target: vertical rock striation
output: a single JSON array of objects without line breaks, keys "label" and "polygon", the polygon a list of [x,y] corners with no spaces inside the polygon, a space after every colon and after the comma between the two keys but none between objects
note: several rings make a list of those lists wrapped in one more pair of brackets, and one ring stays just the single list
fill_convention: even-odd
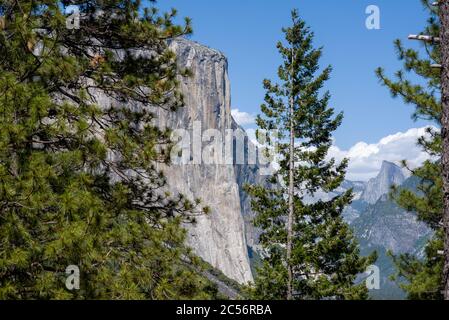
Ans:
[{"label": "vertical rock striation", "polygon": [[[190,163],[175,164],[163,170],[167,179],[170,191],[182,193],[191,199],[198,198],[211,208],[211,214],[197,217],[195,225],[187,225],[189,235],[188,243],[199,256],[216,268],[220,269],[225,275],[241,283],[246,283],[253,280],[251,272],[246,243],[244,222],[241,212],[239,187],[233,164],[205,164],[204,160],[200,163],[192,161],[194,157],[198,158],[217,143],[215,137],[207,140],[204,136],[204,131],[213,129],[223,137],[223,143],[228,130],[235,128],[235,123],[231,116],[230,93],[230,84],[227,71],[227,60],[222,53],[185,39],[179,39],[171,43],[171,47],[177,55],[180,66],[190,68],[194,76],[181,79],[181,89],[184,95],[185,106],[173,114],[159,111],[157,117],[162,126],[166,125],[171,128],[188,130],[191,139],[193,138],[194,126],[200,127],[203,134],[203,140],[201,150],[191,144]],[[221,155],[215,149],[213,157],[217,158]]]}]

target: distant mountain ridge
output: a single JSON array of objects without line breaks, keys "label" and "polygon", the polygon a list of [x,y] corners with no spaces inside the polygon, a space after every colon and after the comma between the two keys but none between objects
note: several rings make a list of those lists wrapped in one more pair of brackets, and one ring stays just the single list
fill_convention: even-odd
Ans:
[{"label": "distant mountain ridge", "polygon": [[360,199],[372,204],[376,203],[379,198],[383,195],[388,193],[392,185],[401,185],[406,179],[406,178],[400,167],[391,162],[383,161],[379,174],[374,178],[369,180],[366,184],[364,191],[361,195]]},{"label": "distant mountain ridge", "polygon": [[[364,184],[363,190],[357,198],[344,212],[345,219],[350,225],[359,242],[362,254],[367,255],[374,251],[378,252],[378,259],[375,264],[380,268],[381,282],[380,290],[370,290],[371,297],[377,299],[405,299],[405,293],[393,282],[389,278],[396,270],[391,258],[388,253],[399,254],[408,253],[420,256],[423,251],[424,247],[432,232],[423,222],[418,221],[415,214],[406,211],[395,203],[389,196],[391,185],[414,190],[416,177],[407,177],[399,166],[387,161],[383,161],[379,174]],[[346,185],[351,186],[350,181]]]},{"label": "distant mountain ridge", "polygon": [[[394,254],[409,253],[421,256],[425,244],[433,232],[423,223],[418,221],[415,215],[406,211],[398,206],[389,196],[392,184],[402,188],[414,189],[416,177],[407,177],[399,166],[391,162],[383,161],[378,175],[366,182],[345,180],[337,190],[331,193],[317,192],[314,197],[305,196],[304,201],[311,202],[322,200],[328,200],[352,188],[354,195],[354,201],[343,211],[343,217],[351,227],[360,245],[362,255],[368,255],[376,250],[379,257],[376,263],[380,270],[381,282],[380,290],[371,290],[370,294],[373,299],[405,299],[405,293],[393,282],[389,278],[395,271],[395,266],[386,252],[390,251]],[[251,246],[255,241],[248,241],[250,248],[257,252],[257,246]],[[251,210],[246,206],[242,206],[245,210]]]}]

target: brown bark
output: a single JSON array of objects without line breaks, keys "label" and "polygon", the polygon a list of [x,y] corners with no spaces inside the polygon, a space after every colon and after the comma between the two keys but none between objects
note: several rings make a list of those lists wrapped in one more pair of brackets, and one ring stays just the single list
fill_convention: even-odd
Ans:
[{"label": "brown bark", "polygon": [[444,240],[444,256],[443,283],[442,282],[444,299],[449,301],[449,0],[441,0],[439,4],[440,10],[441,32],[440,30],[442,75],[441,76],[442,96],[442,105],[441,130],[443,142],[443,149],[442,160],[444,205],[443,218]]}]

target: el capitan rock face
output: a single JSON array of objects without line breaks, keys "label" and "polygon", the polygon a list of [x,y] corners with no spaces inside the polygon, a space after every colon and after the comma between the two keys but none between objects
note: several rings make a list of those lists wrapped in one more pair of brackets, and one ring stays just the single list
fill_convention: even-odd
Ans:
[{"label": "el capitan rock face", "polygon": [[[240,191],[235,170],[233,164],[205,164],[203,160],[200,164],[174,164],[167,168],[163,168],[164,173],[167,178],[170,191],[182,193],[191,199],[200,198],[203,204],[211,208],[210,214],[197,217],[195,225],[187,225],[188,233],[188,243],[199,256],[230,278],[242,283],[246,283],[253,280],[251,272],[245,236],[245,226],[240,203]],[[174,129],[186,129],[192,138],[193,126],[201,127],[201,131],[216,129],[225,137],[227,129],[235,129],[235,123],[231,116],[230,93],[230,84],[227,71],[227,60],[223,54],[217,51],[185,39],[179,39],[171,43],[171,47],[177,55],[180,66],[190,68],[193,76],[181,79],[181,90],[184,95],[185,106],[174,114],[158,111],[158,120],[161,125],[166,125]],[[213,144],[214,139],[202,143],[202,153]],[[191,161],[194,156],[192,152]]]},{"label": "el capitan rock face", "polygon": [[[189,200],[202,199],[202,205],[210,206],[211,212],[207,215],[196,216],[196,224],[185,224],[188,234],[188,244],[196,254],[228,277],[242,284],[253,281],[248,254],[245,232],[245,221],[242,214],[241,199],[242,186],[239,181],[252,181],[245,178],[248,171],[244,165],[234,166],[231,160],[230,164],[175,164],[168,166],[156,163],[158,169],[162,170],[167,180],[167,188],[161,192],[168,191],[172,194],[183,193]],[[162,127],[192,131],[194,126],[199,126],[203,132],[211,129],[225,137],[228,130],[239,128],[231,115],[230,90],[226,58],[221,52],[179,37],[169,45],[176,54],[180,67],[191,69],[192,77],[180,78],[180,89],[184,96],[184,107],[174,112],[156,108],[150,110],[154,113],[156,125]],[[123,102],[115,99],[96,89],[88,90],[98,106],[106,108],[111,105],[123,106]],[[204,157],[209,147],[217,144],[213,137],[204,141],[199,155]],[[129,102],[126,106],[133,109],[143,107],[139,102]],[[138,49],[134,54],[144,57],[152,53]],[[125,53],[118,49],[115,53],[119,59]],[[115,160],[112,153],[111,160]]]}]

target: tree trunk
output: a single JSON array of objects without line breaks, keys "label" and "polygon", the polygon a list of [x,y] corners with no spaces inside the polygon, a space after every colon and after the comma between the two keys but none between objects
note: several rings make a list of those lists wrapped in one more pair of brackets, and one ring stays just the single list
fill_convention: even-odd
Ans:
[{"label": "tree trunk", "polygon": [[[294,124],[293,116],[294,112],[293,103],[294,105],[293,93],[293,74],[290,81],[292,81],[291,86],[292,87],[290,95],[290,140],[289,163],[289,186],[288,190],[289,198],[289,207],[287,229],[287,269],[288,273],[287,294],[287,300],[293,300],[293,268],[291,262],[292,251],[293,225],[293,220],[294,208],[293,204],[294,180]],[[292,50],[292,67],[293,65],[293,48]]]},{"label": "tree trunk", "polygon": [[444,300],[449,300],[449,0],[440,0],[440,10],[441,32],[440,30],[442,75],[441,74],[442,97],[442,115],[441,122],[442,126],[441,130],[443,142],[442,167],[443,172],[442,176],[443,180],[444,206],[443,218],[444,238],[444,253],[443,286]]}]

